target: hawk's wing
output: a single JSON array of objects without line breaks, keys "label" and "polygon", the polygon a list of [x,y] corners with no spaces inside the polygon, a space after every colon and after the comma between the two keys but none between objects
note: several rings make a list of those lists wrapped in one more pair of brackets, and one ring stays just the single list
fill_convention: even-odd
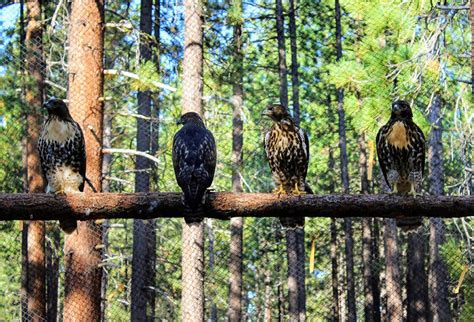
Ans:
[{"label": "hawk's wing", "polygon": [[425,161],[425,146],[426,140],[424,135],[421,129],[413,122],[410,127],[409,133],[414,137],[409,141],[413,142],[412,147],[413,145],[412,157],[413,155],[413,170],[421,172],[422,176],[424,175]]},{"label": "hawk's wing", "polygon": [[389,129],[388,124],[382,127],[381,127],[377,134],[376,138],[376,142],[377,154],[381,170],[387,184],[391,189],[388,179],[387,174],[390,167],[390,152],[387,146],[386,136]]},{"label": "hawk's wing", "polygon": [[269,157],[270,149],[269,142],[271,134],[271,130],[269,131],[265,134],[264,140],[263,144],[264,142],[264,147],[266,154],[267,158]]},{"label": "hawk's wing", "polygon": [[300,140],[303,146],[302,147],[305,153],[306,158],[309,160],[309,139],[307,133],[303,129],[299,128],[298,128],[297,132]]},{"label": "hawk's wing", "polygon": [[72,147],[72,152],[74,155],[72,158],[73,167],[78,169],[79,173],[82,177],[84,179],[83,184],[78,188],[82,192],[84,189],[84,184],[86,177],[86,157],[85,142],[82,130],[77,122],[74,122],[75,131],[75,135],[74,139],[72,143],[73,149]]},{"label": "hawk's wing", "polygon": [[309,162],[309,139],[308,135],[302,128],[298,129],[298,133],[301,141],[303,145],[303,147],[302,147],[305,153],[306,161],[307,165]]},{"label": "hawk's wing", "polygon": [[216,147],[214,138],[211,132],[206,129],[200,128],[192,125],[186,126],[176,133],[173,142],[173,164],[176,177],[178,184],[184,192],[185,198],[185,202],[192,208],[198,207],[207,189],[212,183],[215,171],[216,163]]}]

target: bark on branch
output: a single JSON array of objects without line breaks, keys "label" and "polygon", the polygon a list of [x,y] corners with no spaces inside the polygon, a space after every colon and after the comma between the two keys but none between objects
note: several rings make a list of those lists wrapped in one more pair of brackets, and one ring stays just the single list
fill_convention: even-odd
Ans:
[{"label": "bark on branch", "polygon": [[[443,217],[448,218],[474,216],[474,197],[470,196],[453,197],[449,196],[424,196],[416,198],[386,195],[334,195],[318,196],[314,195],[298,196],[278,196],[274,194],[264,193],[212,193],[205,213],[208,218],[227,219],[231,217],[283,217],[294,214],[299,216],[314,217],[382,217],[393,218],[404,215],[409,216]],[[86,220],[104,218],[112,219],[117,218],[134,218],[183,217],[183,211],[180,193],[132,193],[128,194],[110,193],[82,193],[66,195],[40,194],[0,194],[0,220],[56,220],[65,216],[73,216],[79,220]]]}]

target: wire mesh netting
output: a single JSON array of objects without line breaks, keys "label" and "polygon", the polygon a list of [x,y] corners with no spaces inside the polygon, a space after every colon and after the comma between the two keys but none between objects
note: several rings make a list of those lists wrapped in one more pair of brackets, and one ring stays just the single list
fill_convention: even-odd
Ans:
[{"label": "wire mesh netting", "polygon": [[[186,224],[182,218],[112,219],[80,222],[72,234],[65,234],[56,221],[0,221],[0,320],[66,321],[177,320],[284,321],[471,321],[474,314],[472,263],[472,226],[470,217],[449,219],[425,218],[418,230],[405,232],[391,218],[306,218],[304,227],[285,228],[278,218],[247,217],[228,220],[205,219],[200,223]],[[0,74],[0,189],[1,193],[43,192],[49,182],[42,177],[36,145],[47,113],[41,106],[52,97],[63,99],[85,135],[87,164],[85,191],[130,192],[179,191],[172,167],[172,142],[182,110],[199,112],[216,139],[218,158],[212,191],[269,192],[274,186],[262,142],[270,123],[262,121],[261,113],[266,104],[281,99],[282,62],[278,62],[277,10],[273,1],[222,1],[108,1],[72,1],[42,2],[32,0],[1,7]],[[292,0],[283,2],[282,15],[288,58],[293,52],[292,40],[298,48],[299,81],[291,70],[291,113],[295,113],[295,96],[300,100],[301,127],[309,131],[311,156],[307,180],[315,194],[324,195],[346,191],[376,194],[387,192],[377,161],[374,141],[378,129],[389,119],[391,100],[403,97],[413,106],[414,118],[427,137],[425,176],[420,194],[470,196],[472,189],[472,100],[468,84],[469,66],[469,26],[467,11],[420,4],[342,1],[343,47],[342,60],[336,63],[335,3],[323,1],[299,1],[294,11]],[[345,127],[347,159],[340,158],[341,122]],[[344,90],[342,115],[335,88]],[[292,34],[291,15],[295,15],[298,31]],[[344,161],[347,165],[348,187],[344,187]]]}]

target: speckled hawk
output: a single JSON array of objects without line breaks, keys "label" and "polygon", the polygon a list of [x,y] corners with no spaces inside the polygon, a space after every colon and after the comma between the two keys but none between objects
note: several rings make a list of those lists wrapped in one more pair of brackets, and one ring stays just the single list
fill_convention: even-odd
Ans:
[{"label": "speckled hawk", "polygon": [[205,126],[201,117],[196,112],[188,112],[180,117],[177,123],[183,125],[181,129],[175,134],[173,141],[172,159],[177,182],[183,192],[183,203],[188,214],[184,217],[187,223],[198,222],[202,220],[202,207],[206,200],[207,190],[211,185],[213,180],[216,166],[216,145],[213,135]]},{"label": "speckled hawk", "polygon": [[[47,182],[46,192],[60,194],[82,192],[84,188],[86,165],[85,143],[82,131],[78,123],[73,120],[65,103],[61,99],[52,98],[43,105],[47,111],[48,115],[44,124],[43,129],[38,142],[38,146],[43,174]],[[70,234],[76,229],[77,225],[76,220],[60,220],[60,226],[65,232]]]},{"label": "speckled hawk", "polygon": [[[425,154],[425,137],[421,129],[414,123],[413,118],[412,110],[410,106],[406,101],[399,100],[392,103],[392,110],[390,120],[379,131],[376,138],[377,151],[379,162],[384,178],[392,193],[406,195],[410,194],[414,196],[421,190],[422,179],[424,174]],[[416,229],[421,223],[421,217],[405,217],[397,220],[397,224],[405,230],[409,230]]]},{"label": "speckled hawk", "polygon": [[[264,145],[274,182],[277,187],[274,192],[280,194],[298,194],[312,193],[311,189],[306,183],[306,178],[309,160],[309,141],[307,133],[303,130],[296,126],[286,107],[280,104],[273,104],[266,107],[262,114],[269,117],[273,122],[271,129],[265,134]],[[282,218],[282,224],[286,226],[300,225],[297,221],[293,221],[288,218]]]}]

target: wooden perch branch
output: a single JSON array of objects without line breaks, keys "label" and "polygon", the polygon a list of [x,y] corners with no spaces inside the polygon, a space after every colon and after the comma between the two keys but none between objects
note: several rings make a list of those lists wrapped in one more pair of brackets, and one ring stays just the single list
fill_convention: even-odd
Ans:
[{"label": "wooden perch branch", "polygon": [[[334,195],[318,196],[314,195],[296,196],[278,196],[274,194],[264,193],[212,193],[205,212],[206,217],[224,219],[236,216],[251,217],[282,217],[295,215],[310,217],[397,217],[402,214],[406,216],[414,215],[432,217],[443,217],[448,218],[474,216],[474,198],[470,196],[455,197],[445,196],[423,196],[418,198],[384,195]],[[119,218],[134,218],[183,217],[181,193],[140,193],[128,194],[110,193],[82,194],[67,195],[39,194],[0,194],[0,220],[55,220],[69,216],[82,220],[106,218],[110,219]]]}]

